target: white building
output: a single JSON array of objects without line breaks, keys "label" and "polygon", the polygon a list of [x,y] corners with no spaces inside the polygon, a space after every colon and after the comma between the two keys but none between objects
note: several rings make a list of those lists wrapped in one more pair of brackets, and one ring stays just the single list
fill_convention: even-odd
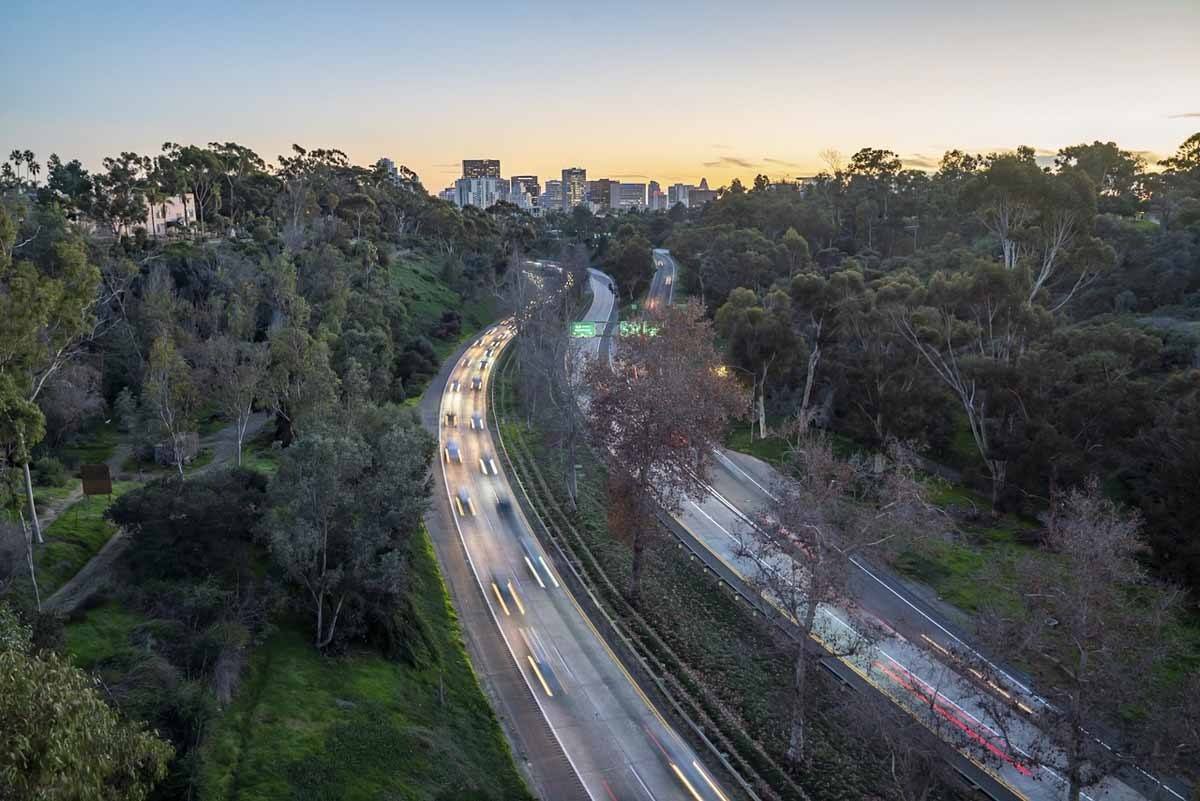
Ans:
[{"label": "white building", "polygon": [[502,200],[508,200],[509,181],[494,177],[478,177],[476,178],[461,178],[455,181],[455,197],[454,202],[460,207],[471,205],[483,209],[488,208]]},{"label": "white building", "polygon": [[618,207],[622,210],[640,210],[647,207],[646,183],[621,183],[619,187],[619,194]]}]

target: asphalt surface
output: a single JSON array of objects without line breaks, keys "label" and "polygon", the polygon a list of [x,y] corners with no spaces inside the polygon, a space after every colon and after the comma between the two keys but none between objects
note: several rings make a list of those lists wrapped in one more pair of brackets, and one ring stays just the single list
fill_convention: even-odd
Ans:
[{"label": "asphalt surface", "polygon": [[[990,661],[973,649],[967,637],[889,573],[865,562],[858,565],[853,585],[853,608],[819,608],[816,638],[836,652],[859,651],[840,661],[864,683],[883,693],[956,743],[971,742],[965,774],[972,775],[992,796],[1044,800],[1066,797],[1064,781],[1048,767],[1031,767],[1023,757],[1038,750],[1044,754],[1046,746],[1032,720],[1043,703],[1025,676]],[[716,453],[707,497],[687,503],[677,519],[679,534],[705,550],[714,568],[749,592],[750,579],[761,567],[739,553],[738,541],[747,534],[756,516],[773,505],[780,476],[769,466],[744,454],[723,450]],[[1112,777],[1083,793],[1090,801],[1129,801],[1148,797],[1184,800],[1183,795],[1145,774],[1132,776],[1134,786]],[[668,251],[655,250],[656,271],[646,306],[671,302],[678,266]],[[984,709],[983,700],[998,693],[1010,701],[1020,715],[1003,731]],[[869,628],[878,632],[869,646],[855,649],[848,646]],[[990,664],[982,676],[971,668]],[[1141,795],[1148,789],[1158,790],[1157,795]]]},{"label": "asphalt surface", "polygon": [[[438,502],[451,517],[438,540],[439,557],[458,552],[476,586],[467,588],[460,568],[451,579],[454,598],[473,641],[504,645],[508,659],[493,646],[483,657],[483,673],[521,680],[490,683],[504,711],[534,782],[545,799],[582,797],[578,787],[562,775],[564,761],[592,801],[667,801],[724,801],[727,797],[712,774],[648,700],[586,616],[534,535],[510,484],[486,407],[495,359],[512,340],[503,326],[494,326],[461,353],[447,375],[437,415],[444,492]],[[612,298],[605,275],[592,274],[594,304],[588,314],[607,324],[612,314]],[[532,699],[554,743],[542,736],[525,699]],[[603,337],[583,341],[590,353],[599,354]],[[447,413],[455,414],[454,425],[448,424]],[[484,428],[471,426],[476,415]]]}]

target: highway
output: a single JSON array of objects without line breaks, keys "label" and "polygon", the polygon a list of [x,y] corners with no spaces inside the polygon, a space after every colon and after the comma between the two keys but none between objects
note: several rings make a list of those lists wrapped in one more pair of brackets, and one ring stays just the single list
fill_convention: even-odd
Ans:
[{"label": "highway", "polygon": [[[1031,719],[1043,703],[1024,678],[996,664],[984,675],[969,675],[983,657],[972,650],[965,638],[913,595],[899,581],[863,562],[855,577],[853,610],[822,607],[818,609],[816,639],[842,653],[851,649],[844,646],[857,640],[859,631],[875,631],[871,644],[841,661],[857,675],[922,720],[937,724],[937,729],[971,745],[969,759],[1016,798],[1047,800],[1066,797],[1065,782],[1049,767],[1031,767],[1023,757],[1035,751],[1046,755],[1046,746]],[[738,556],[738,541],[749,530],[756,515],[770,507],[779,478],[772,469],[752,457],[724,450],[716,452],[706,497],[685,503],[684,511],[675,518],[685,536],[706,550],[722,573],[747,585],[758,569],[748,556]],[[667,251],[655,250],[656,273],[646,307],[671,302],[678,266]],[[1131,801],[1145,797],[1129,785],[1112,777],[1083,793],[1090,801]],[[985,691],[1008,698],[1021,715],[1003,732],[982,706]],[[1185,796],[1162,784],[1156,797],[1183,801]],[[1158,782],[1145,773],[1138,787]]]},{"label": "highway", "polygon": [[[454,527],[492,619],[551,730],[592,801],[727,801],[728,797],[691,748],[657,712],[587,618],[534,535],[516,498],[499,451],[502,446],[488,414],[487,401],[495,360],[513,339],[506,325],[500,324],[485,331],[461,356],[448,377],[439,405],[439,452],[446,497],[453,515]],[[607,323],[613,308],[606,275],[594,273],[591,277],[595,301],[589,315]],[[587,351],[595,356],[601,353],[602,336],[588,342]]]}]

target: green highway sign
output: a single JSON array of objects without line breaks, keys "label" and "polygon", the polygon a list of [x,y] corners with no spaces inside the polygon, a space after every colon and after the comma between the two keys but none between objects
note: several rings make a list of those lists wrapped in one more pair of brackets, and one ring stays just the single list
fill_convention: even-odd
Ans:
[{"label": "green highway sign", "polygon": [[576,338],[588,338],[596,336],[596,324],[592,321],[579,321],[577,322],[572,322],[570,328],[570,336]]},{"label": "green highway sign", "polygon": [[619,326],[619,335],[624,337],[641,335],[654,336],[658,335],[658,327],[639,321],[620,321]]}]

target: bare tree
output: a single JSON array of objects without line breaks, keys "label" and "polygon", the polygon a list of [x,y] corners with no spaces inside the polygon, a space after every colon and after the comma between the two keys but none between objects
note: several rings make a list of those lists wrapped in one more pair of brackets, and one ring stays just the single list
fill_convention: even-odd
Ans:
[{"label": "bare tree", "polygon": [[585,369],[585,381],[591,392],[588,407],[588,424],[596,446],[607,461],[610,484],[610,507],[624,510],[624,532],[631,538],[633,561],[627,596],[632,605],[638,604],[645,543],[656,527],[654,507],[676,513],[684,498],[702,495],[713,451],[720,445],[730,419],[747,414],[750,402],[744,390],[721,364],[712,329],[699,302],[691,301],[684,305],[661,308],[639,333],[622,339],[621,359],[615,371],[601,360],[590,361]]},{"label": "bare tree", "polygon": [[269,345],[265,342],[256,343],[236,340],[227,335],[220,335],[205,343],[204,356],[209,393],[224,415],[235,424],[238,466],[242,464],[244,442],[255,400],[262,391],[269,363]]},{"label": "bare tree", "polygon": [[1143,546],[1138,515],[1116,506],[1093,481],[1083,488],[1071,491],[1046,532],[1044,552],[1025,557],[1004,580],[1016,583],[1016,606],[993,605],[979,621],[980,634],[993,650],[1025,663],[1045,675],[1045,704],[1037,712],[1038,742],[1030,749],[1031,759],[1063,775],[1070,801],[1077,801],[1085,789],[1096,784],[1135,755],[1146,739],[1105,748],[1095,734],[1117,724],[1131,708],[1156,720],[1165,702],[1161,678],[1167,640],[1164,630],[1176,612],[1177,594],[1149,578],[1137,557]]},{"label": "bare tree", "polygon": [[188,446],[189,435],[194,435],[194,417],[198,407],[198,397],[191,373],[191,368],[177,351],[169,338],[159,337],[152,345],[143,388],[143,398],[153,415],[161,436],[165,437],[171,460],[180,478],[184,478],[184,465],[192,455]]},{"label": "bare tree", "polygon": [[844,606],[851,595],[848,588],[856,558],[905,546],[937,529],[935,511],[926,499],[924,488],[904,459],[898,458],[882,472],[876,472],[867,460],[836,458],[826,437],[809,435],[792,454],[797,479],[783,484],[771,509],[739,533],[738,555],[755,565],[750,580],[763,598],[795,626],[798,633],[793,658],[792,706],[788,756],[793,763],[802,763],[806,752],[810,668],[813,658],[810,640],[818,639],[833,656],[845,657],[869,648],[873,633],[863,624],[852,628],[831,606]]}]

